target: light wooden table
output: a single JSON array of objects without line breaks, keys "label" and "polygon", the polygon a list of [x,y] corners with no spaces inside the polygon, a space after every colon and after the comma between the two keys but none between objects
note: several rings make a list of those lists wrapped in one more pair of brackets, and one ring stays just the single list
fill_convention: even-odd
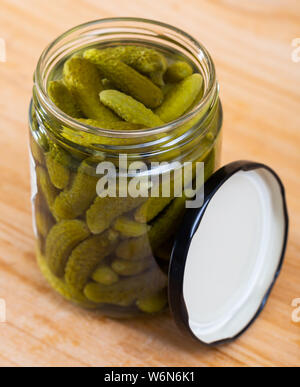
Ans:
[{"label": "light wooden table", "polygon": [[[187,366],[300,365],[300,325],[292,322],[292,300],[300,297],[300,184],[299,180],[300,150],[300,64],[292,61],[292,40],[300,36],[300,0],[111,0],[53,0],[48,2],[41,0],[0,0],[0,37],[6,41],[7,63],[0,63],[0,177],[0,298],[5,299],[7,306],[7,324],[0,323],[0,365],[37,366]],[[208,349],[183,338],[168,315],[146,321],[119,322],[85,313],[64,301],[51,290],[42,277],[35,263],[33,235],[31,221],[29,165],[27,145],[27,113],[32,87],[32,75],[40,53],[46,45],[58,35],[73,26],[93,19],[114,16],[136,16],[156,19],[170,23],[184,29],[205,44],[215,59],[225,114],[223,163],[239,159],[257,160],[271,165],[282,177],[286,185],[291,221],[290,238],[284,268],[265,310],[254,326],[235,343],[215,349]]]}]

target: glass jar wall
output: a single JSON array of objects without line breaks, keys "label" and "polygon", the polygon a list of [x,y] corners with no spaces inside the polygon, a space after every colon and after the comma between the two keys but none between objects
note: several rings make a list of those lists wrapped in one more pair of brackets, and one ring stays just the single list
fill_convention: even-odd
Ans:
[{"label": "glass jar wall", "polygon": [[[32,196],[37,247],[37,258],[41,271],[53,288],[68,300],[85,308],[98,310],[108,316],[124,318],[142,314],[150,316],[167,308],[168,262],[170,257],[173,241],[185,211],[187,201],[191,202],[195,185],[199,188],[215,171],[220,162],[222,113],[219,97],[214,65],[207,51],[191,37],[173,27],[147,20],[123,18],[96,21],[75,28],[60,37],[45,50],[40,59],[35,73],[33,97],[30,109],[30,140],[32,168]],[[195,71],[202,75],[204,83],[202,96],[187,113],[171,123],[149,129],[120,130],[117,125],[104,129],[92,126],[90,122],[78,121],[55,106],[47,93],[49,81],[57,79],[67,59],[91,47],[104,48],[116,46],[136,45],[154,48],[167,57],[171,55],[188,61]],[[204,163],[204,170],[197,168],[198,163]]]}]

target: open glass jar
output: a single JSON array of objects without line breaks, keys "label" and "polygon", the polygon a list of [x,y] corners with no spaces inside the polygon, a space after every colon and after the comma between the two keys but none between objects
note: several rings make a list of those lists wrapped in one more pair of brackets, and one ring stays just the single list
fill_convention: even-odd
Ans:
[{"label": "open glass jar", "polygon": [[[141,19],[121,18],[95,21],[75,28],[61,36],[44,51],[39,61],[34,78],[33,98],[30,109],[30,140],[32,160],[32,198],[34,210],[34,223],[37,241],[37,259],[42,272],[52,287],[67,299],[83,307],[98,310],[106,315],[121,318],[142,314],[150,316],[167,308],[168,265],[174,237],[185,211],[187,199],[191,199],[195,191],[191,185],[201,175],[201,186],[214,172],[220,163],[222,113],[214,65],[206,49],[186,33],[165,24]],[[117,45],[136,45],[154,48],[167,56],[184,57],[203,78],[204,84],[203,96],[190,111],[175,121],[160,127],[148,129],[127,130],[103,129],[93,127],[73,119],[54,105],[46,91],[49,80],[55,79],[67,59],[76,53],[91,47],[104,48]],[[116,183],[115,189],[107,190],[112,182]],[[204,163],[204,169],[198,168],[196,163]],[[185,166],[190,172],[185,173]]]}]

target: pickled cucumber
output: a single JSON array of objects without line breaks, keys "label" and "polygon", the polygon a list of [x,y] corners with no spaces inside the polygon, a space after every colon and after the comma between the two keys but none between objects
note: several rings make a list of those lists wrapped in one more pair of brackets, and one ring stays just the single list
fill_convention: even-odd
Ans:
[{"label": "pickled cucumber", "polygon": [[105,265],[100,265],[94,272],[92,275],[92,279],[96,282],[103,285],[112,285],[118,282],[119,281],[119,277],[117,273],[110,268],[109,266],[104,264]]},{"label": "pickled cucumber", "polygon": [[116,87],[118,89],[131,96],[145,105],[150,108],[156,108],[162,103],[163,97],[162,90],[149,79],[121,61],[117,60],[108,59],[104,60],[96,54],[100,50],[89,50],[85,52],[84,57],[92,63],[96,65],[103,77],[109,79]]},{"label": "pickled cucumber", "polygon": [[119,92],[115,90],[107,90],[100,93],[100,99],[102,103],[106,106],[110,108],[122,118],[130,123],[143,125],[148,128],[151,128],[164,125],[163,121],[149,109],[147,109],[144,105],[133,98],[123,93]]},{"label": "pickled cucumber", "polygon": [[177,61],[168,67],[168,68],[166,72],[165,77],[168,83],[169,82],[176,83],[181,81],[190,76],[193,74],[193,69],[191,65],[184,61]]},{"label": "pickled cucumber", "polygon": [[[136,221],[142,223],[148,223],[152,221],[158,215],[171,203],[175,196],[175,192],[180,189],[180,193],[184,187],[188,185],[192,181],[187,181],[183,173],[183,168],[175,171],[170,171],[170,182],[168,178],[165,184],[164,180],[159,186],[159,197],[149,197],[147,201],[140,206],[136,211],[134,216]],[[169,195],[164,197],[164,189],[168,187]],[[187,165],[184,169],[187,170]],[[195,176],[191,176],[192,179]],[[192,164],[189,165],[192,167]]]},{"label": "pickled cucumber", "polygon": [[145,74],[150,74],[158,71],[165,72],[167,67],[167,63],[165,57],[154,49],[150,49],[145,47],[135,46],[125,46],[125,45],[105,49],[101,50],[95,49],[90,49],[85,52],[84,56],[96,64],[104,60],[111,60],[109,59],[119,60],[132,67],[138,71]]},{"label": "pickled cucumber", "polygon": [[100,234],[109,227],[114,221],[117,218],[123,214],[132,210],[139,206],[143,202],[145,201],[145,198],[137,198],[129,197],[123,198],[115,197],[97,197],[94,203],[88,210],[86,214],[86,218],[87,224],[89,228],[93,234]]},{"label": "pickled cucumber", "polygon": [[149,226],[145,224],[142,224],[131,219],[127,217],[123,216],[123,217],[118,218],[113,225],[113,227],[116,231],[120,232],[120,234],[126,237],[138,237],[143,235],[146,234],[149,229]]},{"label": "pickled cucumber", "polygon": [[183,215],[185,208],[185,202],[186,198],[184,196],[179,198],[174,199],[171,204],[167,207],[161,215],[155,219],[147,236],[144,236],[123,241],[118,247],[116,253],[119,258],[136,260],[144,258],[154,253],[152,252],[159,247],[175,232],[178,225],[178,221]]},{"label": "pickled cucumber", "polygon": [[149,77],[153,83],[161,88],[164,87],[165,84],[164,79],[164,72],[162,71],[156,71],[149,74]]},{"label": "pickled cucumber", "polygon": [[70,172],[69,168],[71,164],[72,159],[70,155],[60,147],[58,145],[51,143],[49,152],[47,152],[45,156],[46,160],[46,164],[48,171],[49,176],[52,183],[56,188],[60,189],[64,189],[68,185],[70,177]]},{"label": "pickled cucumber", "polygon": [[162,273],[158,267],[156,267],[140,275],[123,279],[116,283],[110,286],[103,285],[92,282],[87,284],[84,290],[85,296],[90,300],[97,303],[102,303],[123,306],[131,306],[138,298],[145,297],[166,287],[167,283],[167,277]]},{"label": "pickled cucumber", "polygon": [[30,147],[31,153],[34,159],[34,160],[37,164],[44,165],[45,161],[44,154],[43,150],[36,140],[34,139],[33,135],[30,135]]},{"label": "pickled cucumber", "polygon": [[78,118],[82,116],[82,115],[74,97],[66,86],[63,81],[59,80],[60,81],[51,81],[48,86],[48,94],[53,103],[61,110],[66,114],[74,118]]},{"label": "pickled cucumber", "polygon": [[87,125],[104,129],[115,130],[135,130],[142,129],[143,125],[126,122],[122,121],[116,122],[108,122],[100,121],[89,119],[79,119],[80,122]]},{"label": "pickled cucumber", "polygon": [[53,205],[53,210],[54,214],[57,219],[73,219],[83,214],[89,207],[95,198],[96,196],[96,187],[99,177],[95,176],[95,168],[91,167],[87,161],[83,161],[76,174],[70,187],[66,189],[58,195]]},{"label": "pickled cucumber", "polygon": [[65,220],[60,222],[53,227],[48,235],[46,242],[46,258],[50,269],[52,273],[58,277],[63,277],[67,261],[72,251],[78,244],[84,240],[89,237],[90,233],[85,223],[79,220]]},{"label": "pickled cucumber", "polygon": [[139,274],[151,267],[154,261],[149,257],[142,260],[131,260],[117,259],[112,262],[112,266],[111,266],[114,271],[121,276],[131,276]]},{"label": "pickled cucumber", "polygon": [[138,307],[142,312],[151,314],[159,312],[165,308],[168,302],[166,289],[161,291],[145,297],[139,298],[136,303]]},{"label": "pickled cucumber", "polygon": [[54,289],[62,296],[67,300],[79,305],[80,306],[89,309],[96,309],[100,306],[90,301],[84,296],[82,292],[80,292],[66,284],[64,281],[56,277],[50,270],[46,261],[45,257],[38,250],[36,254],[37,256],[37,261],[40,269],[42,273],[48,282],[52,287]]},{"label": "pickled cucumber", "polygon": [[203,77],[199,74],[193,74],[182,81],[173,89],[167,95],[164,101],[160,107],[154,111],[159,116],[161,120],[167,123],[175,120],[181,117],[184,113],[188,111],[199,94],[203,86]]},{"label": "pickled cucumber", "polygon": [[141,237],[128,239],[120,243],[116,250],[116,254],[118,258],[129,260],[140,260],[144,258],[153,254],[153,250],[148,235],[147,235]]},{"label": "pickled cucumber", "polygon": [[65,279],[67,284],[79,290],[82,290],[90,277],[100,263],[106,257],[112,253],[118,240],[118,233],[112,230],[108,230],[107,232],[97,236],[93,236],[79,244],[73,251],[68,260],[65,271]]},{"label": "pickled cucumber", "polygon": [[74,56],[65,62],[63,71],[65,84],[75,98],[81,110],[87,118],[105,121],[118,121],[119,119],[108,109],[101,104],[99,98],[99,94],[103,89],[101,79],[97,68],[90,62],[82,58]]},{"label": "pickled cucumber", "polygon": [[38,233],[44,238],[46,238],[53,225],[55,224],[55,222],[53,218],[50,214],[47,214],[43,211],[37,209],[35,212],[35,220]]},{"label": "pickled cucumber", "polygon": [[172,195],[169,197],[151,197],[136,210],[135,215],[135,220],[140,223],[148,223],[153,220],[156,216],[168,206],[173,199]]},{"label": "pickled cucumber", "polygon": [[37,184],[45,199],[50,210],[53,206],[58,193],[57,189],[53,186],[50,180],[49,176],[47,172],[43,167],[39,166],[36,167]]}]

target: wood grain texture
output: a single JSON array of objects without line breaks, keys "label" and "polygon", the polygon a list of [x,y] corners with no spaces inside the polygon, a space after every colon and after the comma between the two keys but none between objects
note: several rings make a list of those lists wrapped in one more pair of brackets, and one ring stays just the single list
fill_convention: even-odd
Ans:
[{"label": "wood grain texture", "polygon": [[[0,0],[0,38],[5,38],[7,49],[7,63],[0,63],[0,177],[0,297],[7,302],[7,324],[0,324],[0,366],[219,366],[267,366],[300,365],[300,325],[291,322],[292,300],[300,296],[300,182],[299,177],[300,155],[300,64],[291,61],[292,39],[300,36],[300,0],[127,0],[53,0],[49,2],[38,0]],[[211,52],[216,64],[225,114],[223,164],[238,159],[251,159],[269,164],[281,175],[286,186],[291,220],[291,230],[285,265],[267,306],[256,324],[235,343],[214,349],[208,349],[183,338],[168,315],[146,321],[140,320],[120,322],[97,316],[89,312],[83,312],[64,301],[51,290],[39,272],[34,258],[34,241],[31,223],[29,162],[27,147],[27,113],[32,87],[32,75],[40,53],[49,42],[70,27],[97,18],[129,15],[157,19],[180,27],[199,39]]]}]

